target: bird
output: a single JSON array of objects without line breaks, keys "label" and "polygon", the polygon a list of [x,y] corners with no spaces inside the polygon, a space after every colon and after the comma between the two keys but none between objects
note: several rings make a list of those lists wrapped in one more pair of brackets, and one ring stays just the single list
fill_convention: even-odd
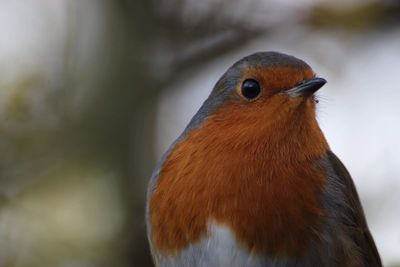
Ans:
[{"label": "bird", "polygon": [[255,52],[234,63],[216,83],[209,96],[181,134],[163,155],[150,179],[147,192],[146,213],[147,234],[154,263],[156,267],[240,267],[327,266],[368,267],[382,266],[378,251],[368,226],[358,194],[349,172],[337,156],[332,152],[316,118],[317,97],[316,92],[327,82],[324,78],[318,77],[309,65],[296,57],[277,52]]}]

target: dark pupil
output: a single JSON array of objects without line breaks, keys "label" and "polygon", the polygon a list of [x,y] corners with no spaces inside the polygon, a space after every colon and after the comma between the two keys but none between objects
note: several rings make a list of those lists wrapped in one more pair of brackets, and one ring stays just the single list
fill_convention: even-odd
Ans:
[{"label": "dark pupil", "polygon": [[242,85],[242,95],[247,98],[250,99],[252,99],[258,96],[260,92],[260,87],[257,81],[256,81],[252,79],[247,79],[249,80],[245,80]]}]

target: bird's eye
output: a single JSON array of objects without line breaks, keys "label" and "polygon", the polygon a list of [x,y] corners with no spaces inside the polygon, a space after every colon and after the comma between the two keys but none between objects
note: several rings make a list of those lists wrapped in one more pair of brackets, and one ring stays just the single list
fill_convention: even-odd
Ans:
[{"label": "bird's eye", "polygon": [[255,99],[260,93],[261,89],[259,84],[256,80],[252,79],[248,79],[244,81],[242,85],[241,92],[244,97],[249,100]]}]

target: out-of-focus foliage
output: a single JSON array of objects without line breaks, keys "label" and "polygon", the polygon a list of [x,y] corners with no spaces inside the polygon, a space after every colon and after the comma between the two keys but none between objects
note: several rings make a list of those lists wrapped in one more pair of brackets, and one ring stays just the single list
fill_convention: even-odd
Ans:
[{"label": "out-of-focus foliage", "polygon": [[192,0],[158,1],[71,1],[32,1],[0,3],[0,152],[0,266],[152,266],[145,235],[144,208],[147,182],[156,161],[156,117],[160,95],[166,93],[177,80],[189,80],[200,67],[260,37],[267,38],[273,32],[294,33],[288,30],[294,26],[303,28],[307,31],[329,31],[340,28],[368,35],[386,27],[398,27],[399,5],[390,1],[356,1],[350,6],[341,1],[328,5],[323,1],[231,1],[219,0],[197,1]]}]

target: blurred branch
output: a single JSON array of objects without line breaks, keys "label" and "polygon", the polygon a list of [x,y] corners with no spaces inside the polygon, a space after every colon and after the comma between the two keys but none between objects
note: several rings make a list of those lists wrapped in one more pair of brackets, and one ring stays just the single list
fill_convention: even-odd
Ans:
[{"label": "blurred branch", "polygon": [[322,27],[339,28],[343,28],[347,30],[358,31],[371,31],[371,29],[377,29],[386,26],[396,26],[400,21],[400,1],[393,1],[387,0],[385,1],[370,1],[362,2],[359,4],[349,8],[343,9],[334,8],[325,2],[322,2],[314,7],[306,20],[307,24],[311,25],[318,28]]}]

